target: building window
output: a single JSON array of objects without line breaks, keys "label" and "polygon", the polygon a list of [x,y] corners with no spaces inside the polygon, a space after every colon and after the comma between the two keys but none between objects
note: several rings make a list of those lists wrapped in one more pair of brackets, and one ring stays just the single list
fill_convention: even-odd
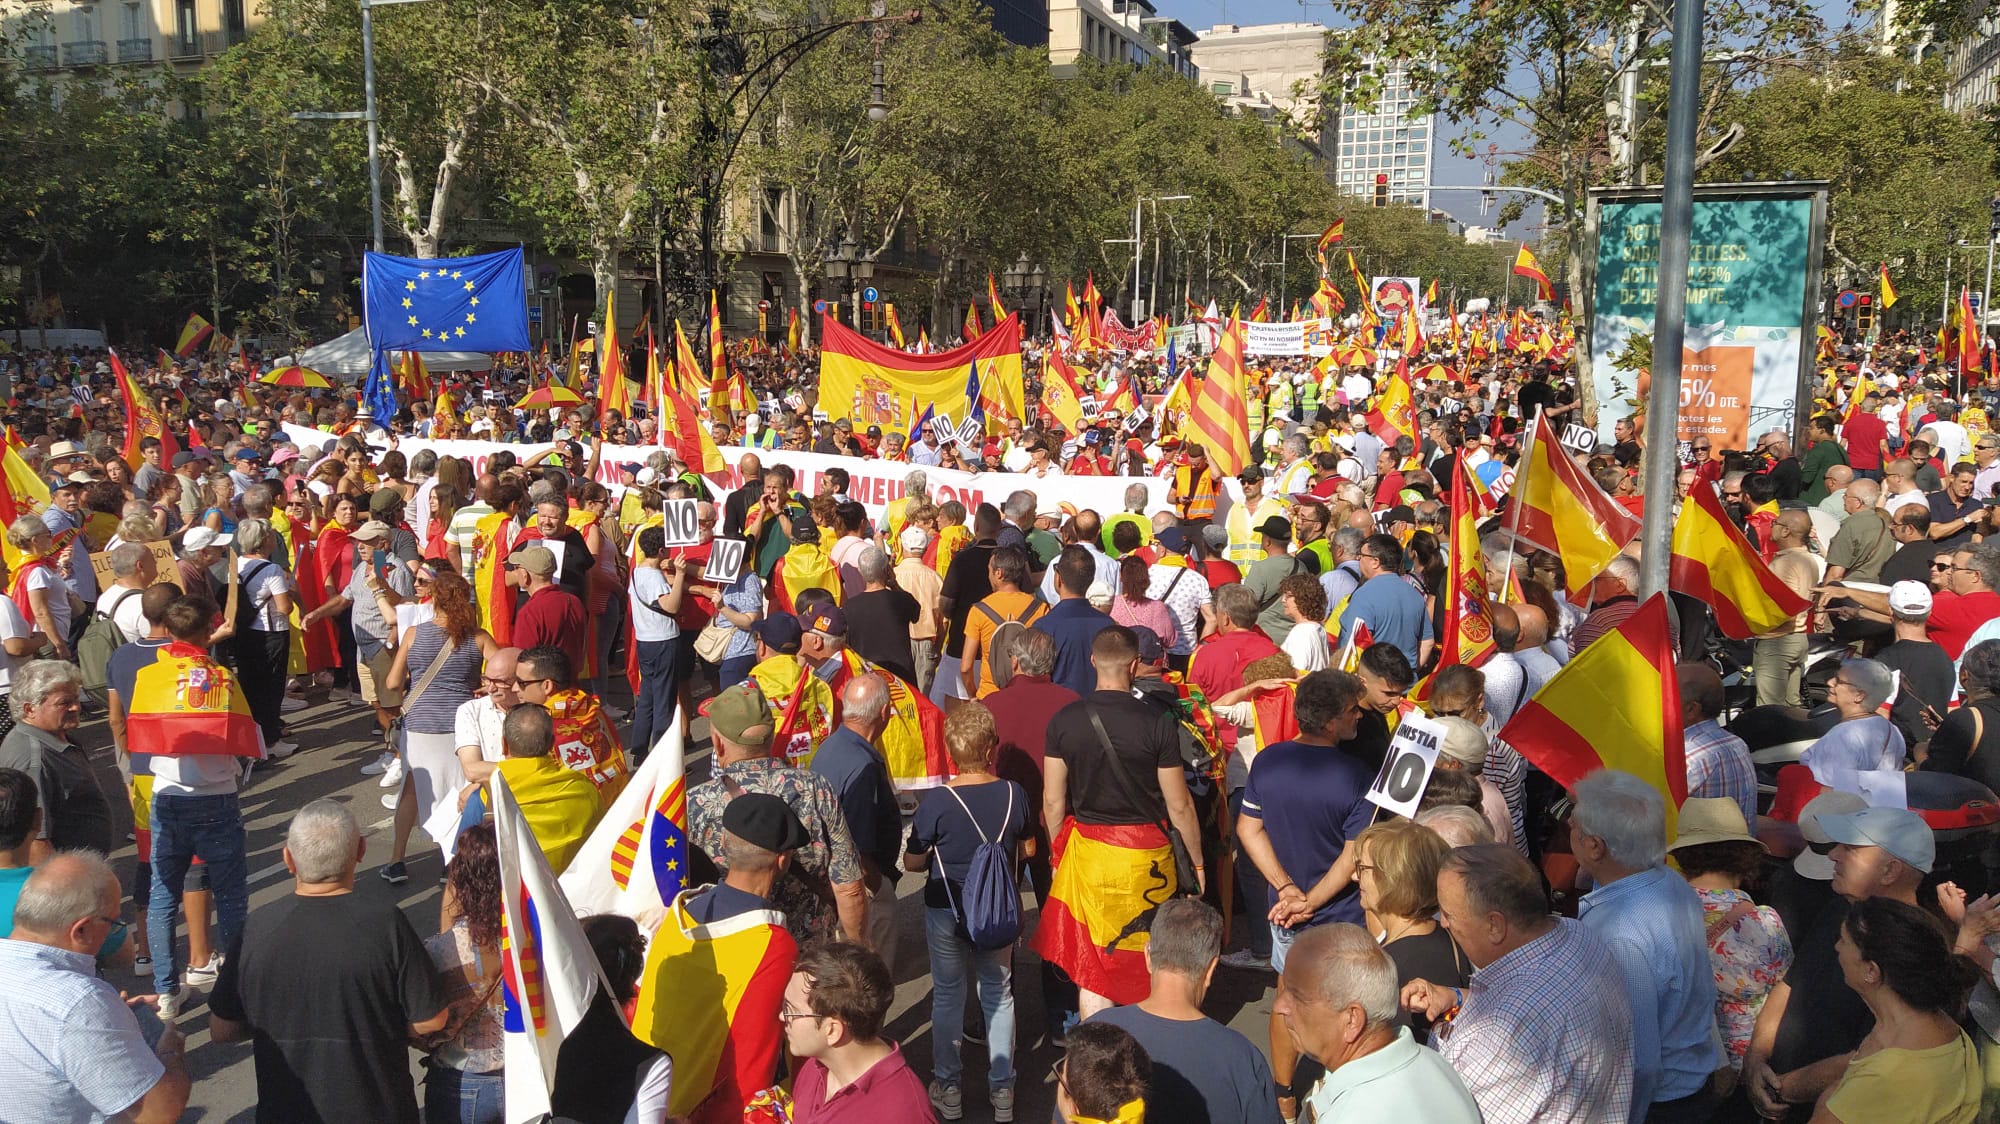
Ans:
[{"label": "building window", "polygon": [[128,40],[136,40],[150,37],[150,29],[146,27],[141,6],[138,2],[126,2],[123,7],[123,21],[121,38]]},{"label": "building window", "polygon": [[199,52],[199,36],[195,0],[177,0],[175,29],[176,53],[182,55],[191,55]]},{"label": "building window", "polygon": [[233,43],[242,41],[247,31],[243,0],[223,0],[222,6],[225,30],[230,42]]},{"label": "building window", "polygon": [[83,4],[74,9],[76,40],[80,42],[92,42],[98,40],[95,5]]}]

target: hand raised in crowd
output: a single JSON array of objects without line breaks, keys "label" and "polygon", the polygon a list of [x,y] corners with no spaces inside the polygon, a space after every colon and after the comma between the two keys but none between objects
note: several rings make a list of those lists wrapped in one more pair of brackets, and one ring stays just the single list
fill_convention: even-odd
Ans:
[{"label": "hand raised in crowd", "polygon": [[1400,1000],[1404,1010],[1424,1015],[1429,1020],[1436,1021],[1460,1003],[1459,994],[1455,989],[1438,985],[1422,979],[1414,979],[1403,985]]}]

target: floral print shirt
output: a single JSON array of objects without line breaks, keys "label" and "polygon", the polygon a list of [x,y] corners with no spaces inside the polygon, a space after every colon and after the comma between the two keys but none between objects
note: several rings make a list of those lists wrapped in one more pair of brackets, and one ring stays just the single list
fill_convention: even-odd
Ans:
[{"label": "floral print shirt", "polygon": [[1703,906],[1707,939],[1717,990],[1717,1021],[1733,1067],[1740,1070],[1758,1013],[1774,986],[1786,975],[1793,958],[1792,944],[1775,909],[1754,904],[1743,890],[1696,889]]}]

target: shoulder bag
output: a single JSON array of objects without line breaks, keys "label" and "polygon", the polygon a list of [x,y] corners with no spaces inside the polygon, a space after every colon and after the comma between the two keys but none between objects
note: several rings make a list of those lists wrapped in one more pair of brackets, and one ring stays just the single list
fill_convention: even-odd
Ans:
[{"label": "shoulder bag", "polygon": [[405,693],[399,713],[391,724],[390,736],[400,750],[402,744],[406,719],[415,703],[432,683],[456,650],[459,645],[447,635],[438,655],[410,689]]},{"label": "shoulder bag", "polygon": [[[1164,833],[1172,852],[1176,883],[1174,897],[1194,897],[1200,894],[1200,883],[1192,856],[1187,843],[1167,817],[1154,822]],[[1109,771],[1116,778],[1126,797],[1137,807],[1144,807],[1145,798],[1116,752],[1096,708],[1086,704],[1086,711],[1102,748],[1105,752]]]}]

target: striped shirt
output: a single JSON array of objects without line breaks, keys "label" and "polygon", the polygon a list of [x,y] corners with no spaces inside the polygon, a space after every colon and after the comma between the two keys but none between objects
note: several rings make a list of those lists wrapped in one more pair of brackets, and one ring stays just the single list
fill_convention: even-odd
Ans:
[{"label": "striped shirt", "polygon": [[96,978],[94,960],[87,955],[16,939],[0,940],[0,1024],[0,1120],[61,1124],[98,1124],[136,1104],[163,1076],[166,1068],[146,1045],[134,1015],[111,985]]},{"label": "striped shirt", "polygon": [[1440,1052],[1464,1080],[1488,1124],[1624,1124],[1628,1119],[1633,1086],[1631,1013],[1622,977],[1606,944],[1577,921],[1557,917],[1551,930],[1476,970],[1457,1019],[1438,1031]]},{"label": "striped shirt", "polygon": [[1688,726],[1684,731],[1688,797],[1714,798],[1725,797],[1736,801],[1744,814],[1746,828],[1755,828],[1757,812],[1757,777],[1745,742],[1710,719]]}]

